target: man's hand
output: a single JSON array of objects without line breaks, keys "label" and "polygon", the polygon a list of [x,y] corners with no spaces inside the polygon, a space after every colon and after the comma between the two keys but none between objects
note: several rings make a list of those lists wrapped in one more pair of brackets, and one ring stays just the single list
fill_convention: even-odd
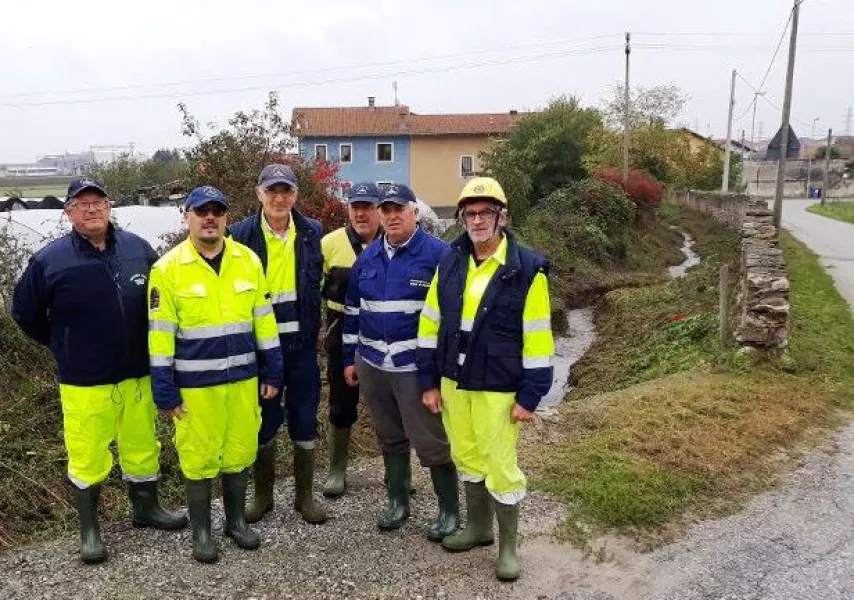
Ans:
[{"label": "man's hand", "polygon": [[347,384],[351,387],[358,387],[358,377],[355,365],[351,365],[344,368],[344,377]]},{"label": "man's hand", "polygon": [[511,418],[514,422],[518,422],[527,421],[533,418],[534,414],[532,411],[529,411],[518,404],[514,404],[514,405],[511,411]]},{"label": "man's hand", "polygon": [[422,402],[432,414],[438,414],[443,410],[442,399],[438,388],[432,388],[422,392]]},{"label": "man's hand", "polygon": [[271,400],[276,398],[278,394],[279,390],[277,387],[268,384],[262,383],[260,386],[260,395],[262,399],[267,400]]},{"label": "man's hand", "polygon": [[187,411],[185,404],[181,404],[173,408],[161,411],[162,417],[169,419],[180,419]]}]

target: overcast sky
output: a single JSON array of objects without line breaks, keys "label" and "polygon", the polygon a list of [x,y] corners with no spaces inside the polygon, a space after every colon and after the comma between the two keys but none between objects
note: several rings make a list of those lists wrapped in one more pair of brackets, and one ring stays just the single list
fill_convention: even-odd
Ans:
[{"label": "overcast sky", "polygon": [[[86,149],[91,145],[128,144],[148,153],[160,147],[184,146],[176,103],[183,100],[201,120],[223,122],[236,110],[262,106],[267,90],[278,90],[287,116],[293,106],[362,105],[370,94],[381,104],[393,103],[392,81],[398,80],[400,100],[420,113],[489,112],[542,107],[551,96],[577,94],[586,104],[599,105],[609,88],[624,77],[623,34],[633,31],[632,84],[677,83],[690,98],[680,121],[704,134],[724,136],[731,69],[735,68],[755,87],[762,80],[791,9],[790,0],[525,0],[420,1],[364,0],[285,1],[149,0],[142,2],[92,0],[3,1],[0,59],[0,161],[30,161],[43,154]],[[820,117],[816,137],[825,136],[828,126],[844,134],[847,108],[854,105],[854,8],[851,0],[806,0],[802,5],[792,124],[799,135],[809,135],[813,117]],[[770,101],[782,106],[788,36],[765,85]],[[744,129],[750,139],[752,90],[738,80],[735,137]],[[768,137],[780,124],[780,111],[760,99],[756,122]]]}]

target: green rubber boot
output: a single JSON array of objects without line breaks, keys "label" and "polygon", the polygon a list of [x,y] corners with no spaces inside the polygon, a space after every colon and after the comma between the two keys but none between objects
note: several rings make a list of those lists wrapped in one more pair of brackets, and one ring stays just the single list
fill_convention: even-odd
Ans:
[{"label": "green rubber boot", "polygon": [[165,510],[159,505],[156,481],[147,481],[145,482],[129,482],[128,492],[132,508],[132,523],[134,527],[149,527],[164,530],[179,530],[185,528],[188,521],[186,515]]},{"label": "green rubber boot", "polygon": [[259,521],[274,508],[273,491],[275,479],[275,468],[276,446],[274,439],[259,447],[253,468],[254,488],[254,495],[252,503],[245,513],[247,523],[255,523]]},{"label": "green rubber boot", "polygon": [[189,514],[192,531],[193,558],[198,562],[207,563],[215,563],[218,559],[218,549],[211,536],[211,494],[212,480],[207,478],[202,480],[185,480]]},{"label": "green rubber boot", "polygon": [[475,547],[490,545],[494,543],[493,522],[493,503],[484,482],[473,483],[465,482],[466,496],[467,520],[464,528],[444,538],[441,543],[446,550],[454,552],[467,551]]},{"label": "green rubber boot", "polygon": [[379,517],[377,522],[379,529],[386,531],[398,529],[410,515],[410,508],[409,503],[411,484],[411,476],[410,455],[406,454],[384,454],[385,471],[387,479],[387,493],[388,503],[385,510]]},{"label": "green rubber boot", "polygon": [[495,502],[495,512],[499,528],[499,554],[495,568],[497,579],[504,581],[514,581],[519,577],[520,569],[516,554],[519,504],[508,505]]},{"label": "green rubber boot", "polygon": [[330,498],[336,498],[341,496],[345,493],[346,487],[346,473],[347,467],[351,432],[351,428],[341,428],[330,426],[330,457],[328,474],[323,491],[324,496]]},{"label": "green rubber boot", "polygon": [[315,501],[313,494],[313,483],[315,456],[315,450],[294,445],[294,462],[295,496],[294,507],[306,522],[314,524],[322,524],[329,518],[324,508]]},{"label": "green rubber boot", "polygon": [[80,539],[81,543],[80,550],[80,558],[84,564],[95,564],[103,562],[107,559],[108,554],[101,537],[97,511],[99,502],[101,488],[100,484],[81,489],[72,484],[72,493],[74,504],[77,510],[79,518]]},{"label": "green rubber boot", "polygon": [[237,473],[222,473],[221,477],[224,509],[226,518],[224,530],[225,535],[229,537],[240,547],[244,549],[253,550],[259,547],[261,540],[259,534],[248,526],[245,516],[245,501],[248,475],[246,469]]},{"label": "green rubber boot", "polygon": [[455,466],[451,463],[449,464],[430,468],[431,477],[438,502],[439,511],[437,517],[431,524],[427,531],[427,537],[432,541],[439,542],[456,531],[460,526],[459,511],[459,494],[457,474]]}]

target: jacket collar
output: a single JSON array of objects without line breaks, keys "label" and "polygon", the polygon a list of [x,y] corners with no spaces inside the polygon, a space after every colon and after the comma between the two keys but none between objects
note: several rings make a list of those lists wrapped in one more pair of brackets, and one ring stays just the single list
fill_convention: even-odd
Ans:
[{"label": "jacket collar", "polygon": [[[180,255],[179,260],[181,264],[187,264],[201,260],[201,257],[189,238],[180,244]],[[229,254],[232,256],[241,256],[241,251],[230,237],[226,236],[224,239],[224,255]]]},{"label": "jacket collar", "polygon": [[[354,250],[358,247],[360,251],[363,243],[361,238],[355,230],[352,224],[348,223],[345,227],[345,231],[349,241]],[[377,231],[377,233],[368,245],[372,242],[382,237],[384,233],[383,228],[380,226]]]},{"label": "jacket collar", "polygon": [[[317,237],[317,233],[314,228],[310,226],[308,219],[297,210],[292,208],[290,215],[297,232],[300,236]],[[259,208],[255,215],[255,229],[263,234],[264,231],[262,222],[264,218],[263,213],[263,208]]]},{"label": "jacket collar", "polygon": [[[88,238],[76,230],[72,228],[71,235],[75,246],[78,250],[87,251],[98,251]],[[115,247],[116,243],[116,229],[112,222],[108,222],[106,238],[106,249],[111,249]]]},{"label": "jacket collar", "polygon": [[[418,252],[425,239],[428,234],[423,229],[420,225],[417,224],[416,231],[405,246],[407,253],[412,252]],[[383,232],[372,243],[370,247],[371,256],[374,257],[381,255],[386,255],[385,246],[385,237]]]}]

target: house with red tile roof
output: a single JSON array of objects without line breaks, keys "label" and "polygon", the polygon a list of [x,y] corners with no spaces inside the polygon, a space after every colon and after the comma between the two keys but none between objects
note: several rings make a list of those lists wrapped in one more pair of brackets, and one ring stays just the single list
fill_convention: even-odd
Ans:
[{"label": "house with red tile roof", "polygon": [[298,138],[300,155],[307,158],[321,158],[340,162],[340,179],[350,184],[362,181],[372,181],[380,185],[400,183],[410,186],[423,201],[435,208],[454,206],[458,195],[466,180],[482,169],[479,153],[488,149],[491,140],[505,136],[522,115],[516,112],[472,114],[416,114],[406,105],[377,106],[372,97],[366,105],[358,107],[329,107],[293,108],[291,133]]}]

